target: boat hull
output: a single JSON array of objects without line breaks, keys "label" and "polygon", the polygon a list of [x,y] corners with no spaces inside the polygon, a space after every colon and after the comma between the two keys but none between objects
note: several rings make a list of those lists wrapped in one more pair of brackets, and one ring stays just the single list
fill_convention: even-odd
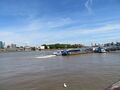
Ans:
[{"label": "boat hull", "polygon": [[117,82],[113,84],[109,87],[106,89],[104,90],[120,90],[120,81]]}]

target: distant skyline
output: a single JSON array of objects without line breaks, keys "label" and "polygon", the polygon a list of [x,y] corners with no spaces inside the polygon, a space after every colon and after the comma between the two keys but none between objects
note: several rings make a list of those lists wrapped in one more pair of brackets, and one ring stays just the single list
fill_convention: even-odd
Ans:
[{"label": "distant skyline", "polygon": [[3,41],[7,43],[5,44],[15,43],[21,45],[29,44],[30,45],[35,45],[57,43],[72,43],[70,44],[77,43],[81,43],[86,45],[90,45],[92,43],[98,43],[115,42],[120,41],[120,0],[0,0],[0,41]]}]

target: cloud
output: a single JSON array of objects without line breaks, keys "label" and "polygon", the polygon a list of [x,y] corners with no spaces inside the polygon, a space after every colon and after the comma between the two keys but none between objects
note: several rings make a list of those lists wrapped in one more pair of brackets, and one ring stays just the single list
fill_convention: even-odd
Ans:
[{"label": "cloud", "polygon": [[[23,26],[24,25],[19,26],[9,27],[0,28],[1,31],[0,32],[1,40],[6,42],[8,44],[12,43],[16,43],[21,45],[25,45],[26,42],[29,42],[30,45],[38,45],[46,43],[57,43],[62,42],[60,43],[71,42],[75,42],[82,41],[83,43],[87,42],[98,41],[102,39],[103,41],[107,39],[111,38],[111,40],[114,40],[110,37],[114,35],[115,40],[116,39],[120,37],[117,34],[115,37],[115,33],[118,33],[119,35],[120,29],[120,24],[103,24],[99,26],[99,25],[95,27],[89,28],[89,26],[85,27],[84,28],[84,29],[79,27],[71,28],[71,26],[67,28],[64,27],[67,25],[71,25],[75,21],[69,18],[59,18],[61,19],[43,20],[39,19],[35,20],[32,20],[32,21],[28,23]],[[113,33],[112,34],[112,35],[109,34]],[[103,34],[104,36],[104,37],[102,36]]]},{"label": "cloud", "polygon": [[93,12],[91,6],[93,2],[93,0],[88,0],[85,2],[85,6],[88,11],[88,13],[92,13]]},{"label": "cloud", "polygon": [[[43,19],[45,20],[37,19],[32,20],[29,22],[30,21],[26,21],[30,23],[28,23],[24,25],[22,23],[21,25],[8,27],[0,28],[1,32],[0,30],[0,35],[2,39],[0,39],[4,41],[8,44],[12,43],[25,44],[23,43],[28,42],[32,44],[33,42],[34,44],[36,40],[36,43],[41,43],[53,41],[52,39],[54,38],[54,37],[56,33],[55,34],[53,30],[54,28],[56,32],[56,29],[61,30],[57,28],[63,27],[72,23],[73,23],[73,20],[70,18],[58,18],[50,20],[49,20],[47,19],[48,20]],[[52,36],[53,38],[51,39],[50,39]]]},{"label": "cloud", "polygon": [[[68,30],[64,30],[55,32],[48,32],[50,33],[46,35],[48,35],[49,41],[54,41],[54,40],[63,42],[68,41],[74,42],[75,41],[81,41],[85,42],[86,41],[90,42],[95,40],[98,41],[101,39],[104,41],[104,40],[108,40],[106,39],[112,37],[110,36],[115,36],[115,35],[117,36],[120,35],[120,25],[118,24],[111,24],[107,25],[104,25],[100,27],[96,27],[92,29],[83,29],[79,28],[75,30],[75,29]],[[119,34],[116,35],[116,32],[117,33]],[[118,38],[120,37],[116,37],[116,39]],[[103,34],[104,36],[104,37],[102,36]]]},{"label": "cloud", "polygon": [[6,27],[0,30],[9,30],[11,28],[12,31],[16,31],[17,29],[18,32],[25,31],[23,32],[28,31],[26,32],[30,31],[28,32],[37,31],[43,31],[41,32],[46,31],[56,29],[64,27],[68,25],[70,25],[74,23],[75,23],[75,21],[68,17],[64,18],[56,18],[52,19],[46,18],[41,19],[41,18],[26,20],[25,23],[27,24],[23,24],[13,27],[15,26],[11,27],[6,28]]},{"label": "cloud", "polygon": [[83,35],[95,35],[96,33],[96,35],[100,34],[104,34],[105,35],[107,33],[115,32],[119,32],[120,30],[120,24],[110,24],[106,25],[103,25],[99,27],[94,27],[90,29],[89,28],[88,26],[85,30],[85,28],[83,29],[81,28],[68,30],[60,31],[57,32],[60,34],[64,34],[68,36],[78,36],[76,35],[80,36],[79,35],[85,36]]},{"label": "cloud", "polygon": [[91,41],[93,43],[101,43],[101,44],[109,42],[119,42],[120,40],[120,34],[108,34],[106,35],[102,35],[104,36],[98,35],[100,36],[92,37],[94,38],[88,41],[90,42]]},{"label": "cloud", "polygon": [[97,34],[100,33],[98,34],[103,33],[108,33],[113,31],[117,31],[115,30],[120,31],[120,24],[109,24],[107,25],[103,25],[103,26],[91,29],[84,30],[80,33],[85,34]]},{"label": "cloud", "polygon": [[13,33],[8,31],[0,31],[0,35],[1,37],[11,35],[13,35]]}]

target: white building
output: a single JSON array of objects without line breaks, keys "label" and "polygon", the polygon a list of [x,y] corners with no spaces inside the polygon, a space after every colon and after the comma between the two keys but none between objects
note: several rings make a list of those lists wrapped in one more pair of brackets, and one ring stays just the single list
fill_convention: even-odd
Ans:
[{"label": "white building", "polygon": [[40,46],[39,49],[44,50],[45,48],[45,46]]}]

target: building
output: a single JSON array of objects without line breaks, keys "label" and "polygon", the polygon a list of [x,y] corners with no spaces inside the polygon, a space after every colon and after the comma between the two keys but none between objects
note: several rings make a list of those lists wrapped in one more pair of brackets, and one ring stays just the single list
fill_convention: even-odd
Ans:
[{"label": "building", "polygon": [[31,51],[31,47],[29,46],[24,46],[24,50],[27,51]]},{"label": "building", "polygon": [[12,45],[8,45],[6,49],[6,50],[11,52],[12,50],[12,52],[17,51],[17,49],[16,44],[10,44]]},{"label": "building", "polygon": [[43,50],[45,49],[45,46],[40,46],[40,49]]},{"label": "building", "polygon": [[10,48],[11,47],[12,48],[16,48],[16,44],[11,44]]},{"label": "building", "polygon": [[5,45],[5,43],[1,41],[0,42],[0,49],[3,49]]}]

